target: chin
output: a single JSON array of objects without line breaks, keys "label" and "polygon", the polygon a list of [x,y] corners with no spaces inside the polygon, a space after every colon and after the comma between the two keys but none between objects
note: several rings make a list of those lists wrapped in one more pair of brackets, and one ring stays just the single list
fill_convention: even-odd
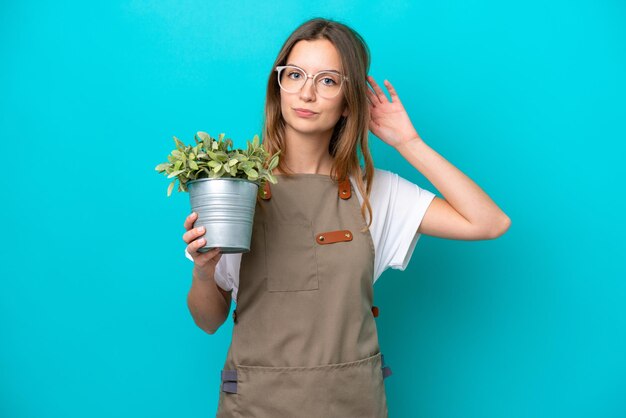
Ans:
[{"label": "chin", "polygon": [[313,120],[302,118],[297,117],[293,118],[284,118],[285,124],[291,126],[294,130],[310,132],[316,131],[317,132],[321,132],[334,129],[333,126],[328,126],[322,121],[318,119],[317,120]]}]

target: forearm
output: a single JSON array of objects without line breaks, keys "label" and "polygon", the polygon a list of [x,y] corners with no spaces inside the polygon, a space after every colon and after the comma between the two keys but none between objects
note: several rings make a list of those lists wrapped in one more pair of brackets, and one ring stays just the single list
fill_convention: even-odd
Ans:
[{"label": "forearm", "polygon": [[448,203],[469,222],[479,228],[489,231],[506,229],[510,221],[508,217],[478,185],[424,142],[418,135],[413,139],[395,147],[399,153],[429,180],[443,196]]},{"label": "forearm", "polygon": [[224,323],[227,318],[229,307],[218,289],[213,276],[208,279],[199,279],[194,268],[192,280],[192,285],[187,298],[188,307],[197,326],[210,334],[215,333],[220,326]]}]

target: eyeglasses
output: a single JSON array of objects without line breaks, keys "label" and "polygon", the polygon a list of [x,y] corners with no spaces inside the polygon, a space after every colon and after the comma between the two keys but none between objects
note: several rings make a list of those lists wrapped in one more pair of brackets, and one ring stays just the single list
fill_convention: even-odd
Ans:
[{"label": "eyeglasses", "polygon": [[344,80],[348,82],[348,77],[334,71],[323,71],[313,75],[308,74],[302,69],[298,67],[289,65],[290,66],[278,66],[274,69],[278,74],[278,81],[280,88],[289,93],[295,93],[300,91],[304,86],[309,78],[313,79],[313,83],[315,90],[321,97],[329,99],[336,97],[341,90]]}]

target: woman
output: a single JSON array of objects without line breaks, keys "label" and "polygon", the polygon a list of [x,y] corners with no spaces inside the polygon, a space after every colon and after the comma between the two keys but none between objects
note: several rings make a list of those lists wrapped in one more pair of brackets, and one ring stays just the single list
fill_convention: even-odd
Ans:
[{"label": "woman", "polygon": [[[268,184],[256,207],[250,253],[221,255],[218,248],[203,254],[196,251],[204,245],[203,228],[192,229],[197,214],[191,214],[184,223],[188,257],[194,261],[193,282],[187,302],[197,325],[212,335],[229,315],[231,299],[236,299],[232,340],[222,372],[218,417],[386,417],[388,413],[383,379],[390,374],[379,349],[376,325],[377,308],[373,306],[373,283],[387,267],[404,270],[421,233],[444,238],[474,240],[495,238],[506,231],[511,221],[477,185],[428,146],[416,132],[393,86],[385,80],[391,101],[368,73],[369,51],[361,36],[345,25],[325,19],[312,19],[299,26],[285,42],[274,64],[268,81],[263,145],[271,153],[281,150],[280,164],[274,171],[278,184]],[[389,171],[374,169],[367,144],[368,130],[400,153],[444,194],[445,200]],[[361,150],[365,167],[360,167],[357,149]]]}]

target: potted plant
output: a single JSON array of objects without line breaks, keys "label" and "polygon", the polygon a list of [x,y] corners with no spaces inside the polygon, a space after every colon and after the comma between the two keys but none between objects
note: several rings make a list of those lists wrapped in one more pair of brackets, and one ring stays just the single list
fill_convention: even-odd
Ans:
[{"label": "potted plant", "polygon": [[206,243],[198,252],[206,252],[219,246],[221,253],[241,253],[250,251],[252,228],[257,197],[267,181],[273,184],[278,182],[271,172],[278,164],[280,151],[271,156],[260,144],[258,135],[254,135],[253,142],[247,141],[247,149],[232,149],[232,139],[224,139],[225,134],[220,134],[216,140],[205,132],[199,131],[195,136],[196,146],[186,145],[174,136],[176,147],[168,157],[168,162],[157,165],[154,169],[172,179],[166,194],[170,197],[177,180],[179,192],[189,192],[191,207],[198,215],[193,227],[204,226]]}]

